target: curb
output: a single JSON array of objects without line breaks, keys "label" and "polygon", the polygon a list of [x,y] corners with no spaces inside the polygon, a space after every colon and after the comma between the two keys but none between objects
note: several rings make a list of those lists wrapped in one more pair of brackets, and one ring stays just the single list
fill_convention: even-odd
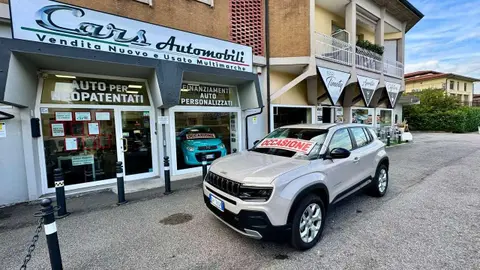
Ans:
[{"label": "curb", "polygon": [[409,142],[407,142],[399,144],[397,144],[389,146],[385,146],[386,149],[391,148],[397,147],[405,145],[408,145],[413,143],[413,141]]}]

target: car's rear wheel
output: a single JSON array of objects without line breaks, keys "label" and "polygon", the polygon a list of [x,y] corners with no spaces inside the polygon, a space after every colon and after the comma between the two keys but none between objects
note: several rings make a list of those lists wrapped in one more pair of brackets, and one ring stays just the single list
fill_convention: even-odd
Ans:
[{"label": "car's rear wheel", "polygon": [[291,243],[294,248],[301,250],[309,249],[316,245],[320,238],[323,231],[325,219],[325,207],[320,197],[312,194],[303,199],[298,206],[293,217]]},{"label": "car's rear wheel", "polygon": [[389,178],[388,173],[388,167],[384,164],[380,164],[382,165],[379,165],[376,172],[375,177],[369,189],[369,195],[377,197],[381,197],[385,195],[387,191]]}]

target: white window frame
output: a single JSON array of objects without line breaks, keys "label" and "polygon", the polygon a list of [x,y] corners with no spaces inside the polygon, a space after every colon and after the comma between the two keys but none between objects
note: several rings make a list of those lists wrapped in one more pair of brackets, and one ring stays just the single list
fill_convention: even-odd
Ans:
[{"label": "white window frame", "polygon": [[153,0],[133,0],[141,3],[148,4],[150,6],[154,5],[153,4]]},{"label": "white window frame", "polygon": [[[126,110],[137,111],[142,110],[150,112],[151,119],[151,130],[152,136],[151,140],[152,146],[152,166],[153,172],[146,173],[141,175],[134,175],[125,177],[125,182],[134,181],[156,177],[160,177],[159,161],[158,140],[155,134],[158,131],[155,124],[156,113],[147,79],[142,79],[129,77],[125,77],[101,75],[84,73],[57,71],[55,70],[39,70],[46,74],[51,74],[77,76],[96,79],[118,80],[136,82],[144,82],[146,85],[148,97],[150,101],[150,105],[144,106],[105,105],[79,104],[57,104],[41,103],[41,99],[43,88],[43,77],[39,79],[37,87],[37,94],[34,113],[34,117],[41,119],[40,107],[56,109],[65,108],[73,109],[71,108],[100,109],[109,109],[113,110],[116,118],[118,117],[117,113],[121,113],[120,110]],[[36,141],[39,150],[39,161],[41,174],[40,179],[41,190],[42,194],[50,194],[55,192],[55,188],[49,188],[48,185],[46,168],[45,164],[46,160],[45,156],[43,134],[41,139]],[[65,190],[68,191],[113,184],[117,181],[115,178],[98,181],[76,184],[65,186]]]},{"label": "white window frame", "polygon": [[212,7],[214,6],[214,0],[195,0],[197,1],[208,5]]}]

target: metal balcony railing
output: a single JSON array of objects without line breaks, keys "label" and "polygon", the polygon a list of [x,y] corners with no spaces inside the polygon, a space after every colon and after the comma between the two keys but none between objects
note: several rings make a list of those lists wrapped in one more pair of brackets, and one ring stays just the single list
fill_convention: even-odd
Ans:
[{"label": "metal balcony railing", "polygon": [[382,56],[378,54],[362,48],[357,46],[356,47],[356,66],[359,68],[365,69],[371,71],[378,72],[382,72]]},{"label": "metal balcony railing", "polygon": [[352,46],[348,43],[330,36],[320,33],[316,33],[316,57],[323,58],[332,61],[347,65],[353,65],[353,51]]},{"label": "metal balcony railing", "polygon": [[388,75],[393,76],[400,78],[403,78],[404,74],[404,65],[398,61],[384,60],[384,73]]}]

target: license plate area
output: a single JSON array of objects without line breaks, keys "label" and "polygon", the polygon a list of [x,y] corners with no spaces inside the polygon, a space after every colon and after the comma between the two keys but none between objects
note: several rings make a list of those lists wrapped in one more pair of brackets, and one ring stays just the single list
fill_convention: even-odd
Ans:
[{"label": "license plate area", "polygon": [[214,159],[215,157],[215,155],[213,154],[207,154],[206,157],[206,159]]},{"label": "license plate area", "polygon": [[210,203],[221,211],[224,212],[225,208],[225,206],[224,202],[212,194],[210,194],[209,197]]}]

